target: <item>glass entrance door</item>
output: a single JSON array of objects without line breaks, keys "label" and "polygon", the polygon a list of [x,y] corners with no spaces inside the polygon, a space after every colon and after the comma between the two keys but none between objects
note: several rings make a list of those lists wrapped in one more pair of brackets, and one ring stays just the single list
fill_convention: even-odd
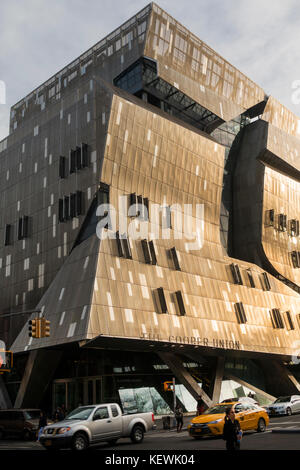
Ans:
[{"label": "glass entrance door", "polygon": [[53,384],[53,410],[64,405],[68,413],[80,405],[88,405],[102,403],[102,381],[101,377],[86,377],[88,378],[68,379],[62,379],[56,380]]}]

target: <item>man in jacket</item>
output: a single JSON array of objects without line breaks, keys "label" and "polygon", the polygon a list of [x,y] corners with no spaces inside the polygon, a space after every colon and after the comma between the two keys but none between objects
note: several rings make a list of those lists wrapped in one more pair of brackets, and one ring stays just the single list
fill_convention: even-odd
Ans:
[{"label": "man in jacket", "polygon": [[223,431],[223,438],[226,442],[226,449],[231,451],[240,449],[241,428],[239,422],[235,418],[235,413],[233,407],[228,407],[226,410],[226,415],[224,421],[225,421]]}]

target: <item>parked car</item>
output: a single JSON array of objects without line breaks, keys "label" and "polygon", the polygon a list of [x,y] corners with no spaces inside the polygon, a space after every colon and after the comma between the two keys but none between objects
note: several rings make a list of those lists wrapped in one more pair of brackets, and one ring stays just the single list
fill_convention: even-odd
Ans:
[{"label": "parked car", "polygon": [[223,434],[224,421],[226,409],[231,406],[233,407],[236,415],[236,419],[238,420],[243,431],[254,430],[260,432],[264,432],[269,423],[269,418],[265,409],[255,404],[238,402],[228,402],[224,403],[221,403],[209,408],[201,415],[194,418],[188,426],[188,431],[191,437],[198,439],[207,436],[219,436]]},{"label": "parked car", "polygon": [[50,426],[45,427],[39,441],[45,448],[49,450],[57,448],[71,448],[74,450],[84,450],[89,446],[105,441],[112,445],[116,443],[119,438],[128,437],[135,443],[139,443],[143,441],[144,433],[151,429],[155,429],[154,416],[152,412],[132,414],[123,414],[118,404],[114,403],[110,404],[100,404],[88,406],[82,406],[77,408],[68,415],[65,419]]},{"label": "parked car", "polygon": [[289,416],[293,414],[294,413],[300,412],[300,395],[292,395],[290,396],[285,396],[277,398],[274,403],[271,404],[265,407],[267,411],[270,416],[279,415],[285,415]]},{"label": "parked car", "polygon": [[3,410],[0,410],[0,439],[2,439],[6,436],[11,435],[17,435],[27,440],[35,438],[38,428],[40,413],[40,409],[7,409]]}]

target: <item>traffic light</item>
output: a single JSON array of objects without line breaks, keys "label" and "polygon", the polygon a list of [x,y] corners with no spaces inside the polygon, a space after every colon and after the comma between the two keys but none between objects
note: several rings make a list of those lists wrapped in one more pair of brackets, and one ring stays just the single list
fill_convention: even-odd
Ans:
[{"label": "traffic light", "polygon": [[33,318],[35,319],[29,320],[28,325],[29,323],[28,330],[29,337],[37,338],[41,338],[41,319],[37,318]]},{"label": "traffic light", "polygon": [[164,387],[164,391],[173,391],[172,384],[173,386],[173,382],[171,381],[166,381],[163,383]]},{"label": "traffic light", "polygon": [[41,337],[49,337],[50,335],[50,321],[49,321],[44,318],[42,318],[41,321]]}]

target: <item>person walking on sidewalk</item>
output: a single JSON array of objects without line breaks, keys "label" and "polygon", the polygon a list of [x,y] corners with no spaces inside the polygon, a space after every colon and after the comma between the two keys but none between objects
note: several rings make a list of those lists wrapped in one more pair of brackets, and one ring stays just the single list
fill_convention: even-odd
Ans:
[{"label": "person walking on sidewalk", "polygon": [[235,419],[235,413],[233,407],[228,407],[226,410],[226,415],[224,421],[225,421],[223,431],[223,438],[226,442],[226,449],[230,451],[239,450],[240,448],[240,443],[242,432],[240,426],[239,421]]},{"label": "person walking on sidewalk", "polygon": [[182,430],[183,422],[183,413],[182,409],[179,404],[177,404],[175,410],[175,416],[177,424],[177,432],[180,432]]}]

